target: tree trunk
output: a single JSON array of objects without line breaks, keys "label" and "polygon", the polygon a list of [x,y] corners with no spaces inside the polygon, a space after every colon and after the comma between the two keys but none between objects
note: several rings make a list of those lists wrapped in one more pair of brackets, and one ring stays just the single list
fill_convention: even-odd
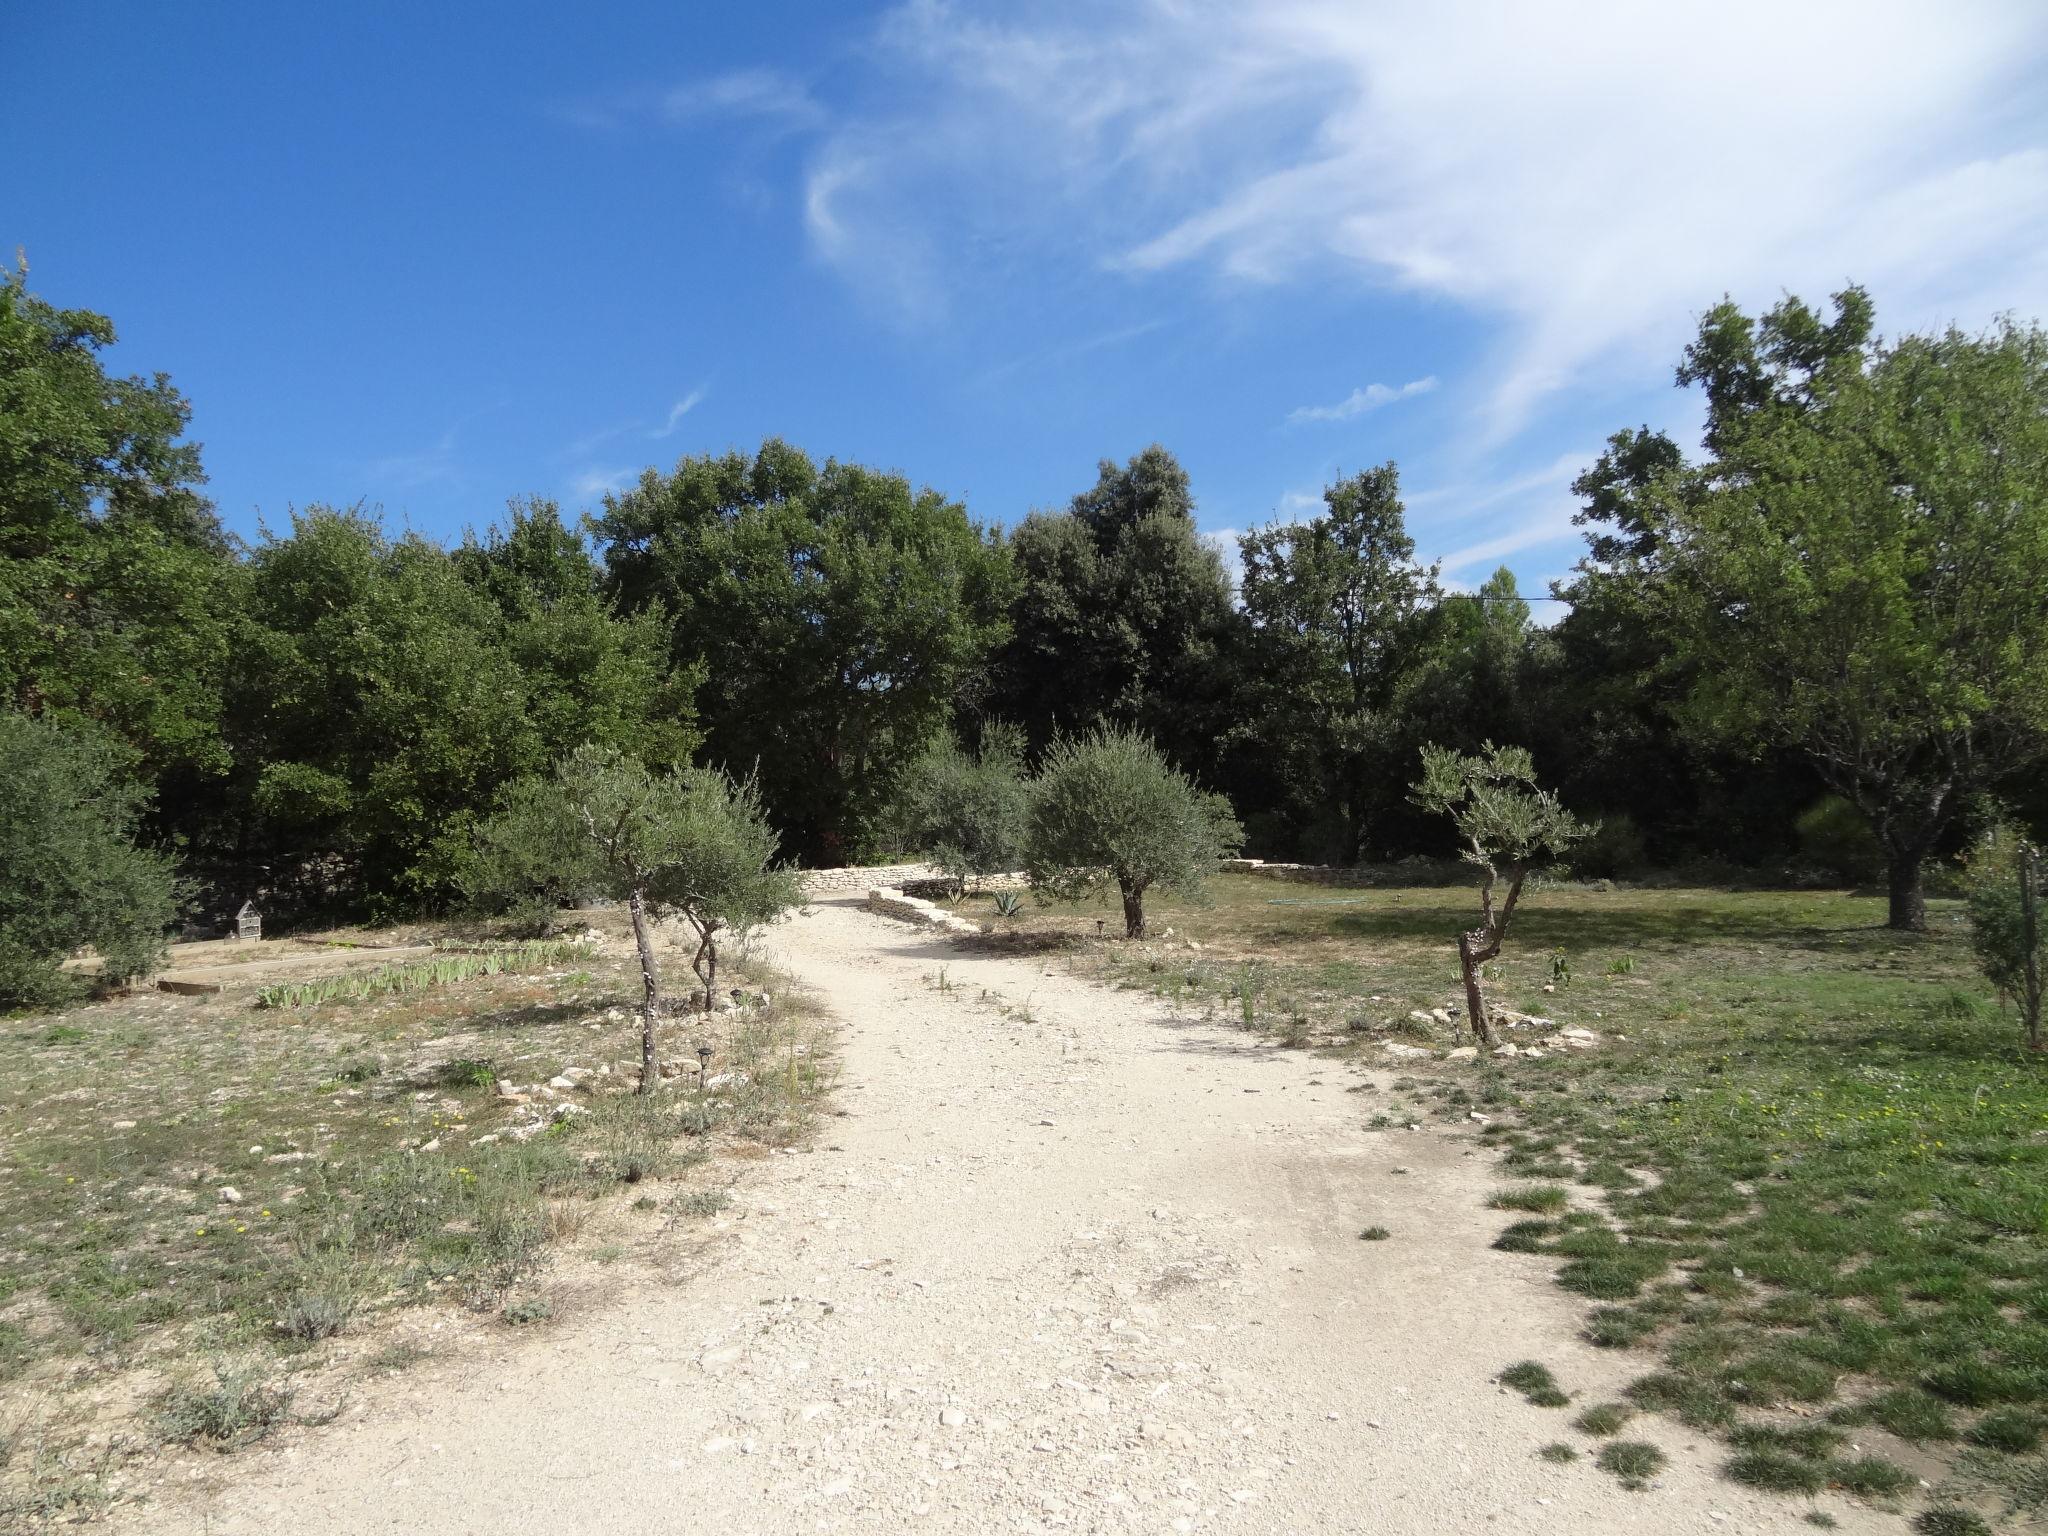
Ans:
[{"label": "tree trunk", "polygon": [[1918,846],[1901,846],[1894,844],[1888,850],[1889,913],[1887,926],[1893,930],[1923,932],[1927,930],[1927,916],[1921,873],[1926,850]]},{"label": "tree trunk", "polygon": [[1487,931],[1460,932],[1458,944],[1462,975],[1468,1013],[1473,1030],[1479,1040],[1490,1046],[1493,1038],[1481,983],[1481,968],[1485,962],[1474,942],[1475,938],[1486,941]]},{"label": "tree trunk", "polygon": [[1496,878],[1490,866],[1482,895],[1485,923],[1481,928],[1460,933],[1458,944],[1468,1014],[1475,1036],[1489,1046],[1495,1042],[1481,982],[1483,967],[1501,952],[1527,873],[1527,866],[1513,866],[1505,898],[1496,909],[1492,895]]},{"label": "tree trunk", "polygon": [[641,1077],[636,1092],[645,1094],[653,1092],[658,1082],[658,1064],[656,1058],[656,1021],[661,1002],[659,977],[642,892],[635,888],[629,898],[629,908],[643,982],[641,1049]]},{"label": "tree trunk", "polygon": [[1123,908],[1126,925],[1126,937],[1130,939],[1143,938],[1145,931],[1145,917],[1143,907],[1143,887],[1121,886]]},{"label": "tree trunk", "polygon": [[708,927],[699,927],[700,945],[692,963],[693,970],[704,985],[704,1011],[708,1016],[715,1006],[715,984],[717,969],[717,954],[714,928]]},{"label": "tree trunk", "polygon": [[2029,1050],[2041,1051],[2042,978],[2039,961],[2038,878],[2038,862],[2035,850],[2029,845],[2022,844],[2017,862],[2021,901],[2023,954],[2024,1018]]}]

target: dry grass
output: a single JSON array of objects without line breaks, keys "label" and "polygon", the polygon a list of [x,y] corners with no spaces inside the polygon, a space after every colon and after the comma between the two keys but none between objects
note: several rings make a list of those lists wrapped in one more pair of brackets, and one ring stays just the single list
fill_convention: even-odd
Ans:
[{"label": "dry grass", "polygon": [[[522,973],[458,974],[424,990],[352,996],[349,988],[314,989],[325,1001],[287,1008],[256,1006],[263,990],[379,963],[380,951],[336,945],[477,939],[457,929],[332,934],[237,952],[210,945],[198,958],[257,961],[215,996],[140,992],[55,1014],[0,1018],[0,1045],[10,1060],[0,1104],[0,1397],[33,1406],[5,1429],[8,1445],[37,1451],[0,1456],[0,1511],[86,1506],[102,1476],[158,1436],[232,1444],[243,1438],[194,1419],[223,1389],[205,1363],[232,1356],[239,1402],[270,1404],[284,1372],[312,1369],[338,1349],[387,1368],[392,1347],[375,1336],[398,1308],[427,1305],[536,1317],[536,1281],[550,1264],[641,1229],[651,1242],[680,1217],[714,1210],[712,1161],[802,1138],[831,1073],[814,1008],[775,978],[736,964],[733,984],[772,989],[774,1007],[669,1020],[663,1052],[688,1070],[650,1099],[630,1095],[637,1062],[636,974],[620,918],[598,913],[589,956]],[[493,1089],[501,1078],[530,1089],[573,1067],[589,1069],[582,1086],[516,1103]],[[729,1081],[701,1093],[693,1086],[700,1042]],[[653,1213],[630,1209],[646,1186],[667,1182],[669,1194]],[[574,1106],[560,1122],[540,1127],[557,1105]]]}]

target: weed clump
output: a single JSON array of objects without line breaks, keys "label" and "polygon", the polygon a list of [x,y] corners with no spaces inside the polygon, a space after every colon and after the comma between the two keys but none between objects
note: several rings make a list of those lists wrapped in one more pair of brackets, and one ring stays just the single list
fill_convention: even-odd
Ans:
[{"label": "weed clump", "polygon": [[1362,1230],[1359,1235],[1360,1239],[1364,1241],[1383,1241],[1388,1239],[1391,1235],[1390,1231],[1383,1226],[1371,1226]]},{"label": "weed clump", "polygon": [[2044,1434],[2042,1416],[2030,1410],[2014,1408],[1997,1410],[1986,1415],[1970,1428],[1965,1437],[1973,1445],[2013,1455],[2021,1455],[2034,1451]]},{"label": "weed clump", "polygon": [[186,1381],[173,1384],[158,1401],[157,1433],[167,1442],[189,1444],[205,1442],[224,1447],[245,1445],[261,1439],[289,1419],[293,1393],[274,1384],[257,1363],[217,1361],[212,1364],[212,1383]]},{"label": "weed clump", "polygon": [[1867,1456],[1858,1458],[1834,1461],[1828,1468],[1829,1480],[1850,1492],[1864,1497],[1879,1498],[1896,1497],[1917,1484],[1918,1478],[1884,1457]]},{"label": "weed clump", "polygon": [[1660,1448],[1646,1442],[1614,1441],[1602,1447],[1596,1457],[1596,1466],[1617,1478],[1623,1487],[1636,1492],[1647,1488],[1651,1478],[1667,1464],[1667,1458]]},{"label": "weed clump", "polygon": [[1625,1405],[1616,1403],[1604,1403],[1591,1406],[1580,1413],[1574,1421],[1574,1427],[1590,1436],[1603,1438],[1617,1434],[1634,1415],[1634,1410]]},{"label": "weed clump", "polygon": [[1539,1362],[1523,1361],[1510,1366],[1501,1372],[1498,1378],[1501,1384],[1520,1393],[1529,1404],[1544,1407],[1563,1407],[1570,1401],[1569,1397],[1559,1386],[1550,1370]]},{"label": "weed clump", "polygon": [[1993,1536],[1991,1528],[1981,1517],[1972,1512],[1954,1506],[1937,1506],[1923,1511],[1913,1520],[1913,1529],[1921,1536]]},{"label": "weed clump", "polygon": [[1824,1466],[1808,1458],[1781,1449],[1758,1449],[1742,1453],[1725,1464],[1722,1474],[1732,1481],[1759,1490],[1782,1493],[1818,1494],[1827,1484],[1827,1471]]},{"label": "weed clump", "polygon": [[1540,1448],[1536,1454],[1542,1459],[1556,1464],[1569,1464],[1578,1460],[1579,1453],[1574,1446],[1564,1442],[1553,1442]]}]

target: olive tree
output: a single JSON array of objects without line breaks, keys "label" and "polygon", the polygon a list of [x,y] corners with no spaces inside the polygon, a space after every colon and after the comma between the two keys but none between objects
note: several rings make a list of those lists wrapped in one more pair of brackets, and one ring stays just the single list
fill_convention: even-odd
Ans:
[{"label": "olive tree", "polygon": [[[1500,953],[1529,873],[1552,861],[1592,830],[1564,809],[1553,792],[1537,788],[1533,761],[1527,749],[1487,743],[1476,756],[1433,745],[1422,748],[1422,776],[1412,787],[1412,800],[1427,812],[1450,816],[1458,829],[1461,857],[1483,871],[1481,925],[1458,935],[1458,946],[1468,1011],[1475,1035],[1490,1045],[1493,1037],[1482,988],[1482,967]],[[1505,894],[1495,896],[1504,881]]]},{"label": "olive tree", "polygon": [[1012,870],[1020,855],[1028,794],[1023,767],[1021,733],[1010,728],[990,727],[978,752],[971,753],[950,735],[930,744],[908,769],[899,793],[898,834],[952,877],[963,895],[969,878]]},{"label": "olive tree", "polygon": [[640,1093],[651,1092],[658,1079],[655,1028],[665,1005],[652,928],[662,918],[681,916],[698,939],[692,968],[704,985],[704,1006],[713,1004],[720,937],[771,920],[799,901],[794,871],[775,862],[778,841],[751,782],[735,782],[718,770],[690,768],[657,773],[613,748],[587,744],[561,760],[550,781],[528,781],[478,834],[483,855],[471,865],[472,890],[477,896],[534,895],[537,881],[557,879],[627,904],[643,982]]},{"label": "olive tree", "polygon": [[1128,938],[1145,935],[1144,897],[1155,886],[1196,896],[1218,862],[1240,848],[1244,833],[1223,796],[1204,793],[1165,760],[1147,736],[1107,726],[1082,737],[1057,739],[1047,754],[1030,795],[1025,842],[1025,869],[1032,888],[1062,899],[1076,899],[1115,884],[1121,896]]}]

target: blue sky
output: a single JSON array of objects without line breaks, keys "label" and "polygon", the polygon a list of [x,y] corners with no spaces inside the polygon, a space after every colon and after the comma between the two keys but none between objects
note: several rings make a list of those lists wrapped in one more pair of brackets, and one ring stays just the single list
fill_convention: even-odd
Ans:
[{"label": "blue sky", "polygon": [[38,292],[114,316],[123,371],[167,370],[190,397],[220,512],[239,533],[284,526],[291,505],[366,502],[442,538],[499,517],[507,497],[538,492],[579,510],[641,466],[781,435],[814,452],[897,468],[1001,522],[1091,483],[1096,460],[1162,441],[1187,464],[1208,530],[1301,516],[1328,477],[1392,457],[1400,462],[1419,546],[1464,584],[1507,562],[1534,591],[1577,558],[1567,481],[1620,425],[1694,426],[1670,369],[1699,312],[1727,291],[1749,305],[1865,282],[1889,331],[2048,315],[2048,8],[2029,3],[1404,4],[758,5],[477,6],[75,5],[16,0],[0,69],[0,244],[25,247]]}]

